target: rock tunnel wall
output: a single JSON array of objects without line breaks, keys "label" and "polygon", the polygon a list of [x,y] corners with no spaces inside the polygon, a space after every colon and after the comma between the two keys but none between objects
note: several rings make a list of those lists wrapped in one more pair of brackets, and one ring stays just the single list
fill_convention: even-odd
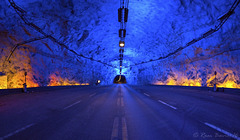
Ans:
[{"label": "rock tunnel wall", "polygon": [[[211,86],[215,83],[220,87],[240,88],[239,62],[240,47],[239,10],[239,5],[233,14],[218,31],[192,45],[177,53],[159,61],[153,61],[149,63],[144,63],[125,70],[131,73],[127,77],[128,81],[133,81],[138,84],[149,84],[172,85],[195,86]],[[166,56],[192,40],[199,37],[209,30],[219,24],[220,20],[217,19],[225,14],[231,7],[235,1],[193,1],[182,0],[178,1],[145,1],[133,3],[129,6],[132,10],[130,13],[130,25],[135,24],[127,28],[136,34],[129,35],[132,36],[128,38],[131,45],[127,54],[132,60],[139,64],[140,63]],[[129,40],[133,38],[137,41]],[[136,15],[140,16],[131,16],[131,14]],[[217,74],[215,79],[215,70]],[[135,4],[139,6],[134,7]]]},{"label": "rock tunnel wall", "polygon": [[[0,88],[12,88],[21,87],[25,80],[24,72],[27,72],[27,84],[32,87],[41,86],[93,84],[98,80],[102,81],[102,85],[112,84],[114,77],[119,73],[118,48],[118,34],[119,24],[117,21],[117,10],[119,7],[119,0],[101,0],[97,1],[77,0],[41,1],[42,0],[27,1],[15,0],[16,4],[25,10],[27,19],[31,22],[35,24],[46,33],[53,36],[58,40],[76,52],[94,60],[99,60],[112,66],[109,66],[77,56],[73,53],[50,39],[46,38],[18,46],[9,61],[5,61],[16,44],[33,38],[37,38],[43,35],[25,24],[10,5],[8,0],[0,1]],[[196,43],[164,59],[134,66],[135,64],[165,56],[214,27],[219,22],[217,18],[227,12],[235,0],[206,1],[198,0],[194,1],[188,0],[181,0],[177,1],[173,0],[162,1],[154,0],[129,0],[129,19],[127,25],[127,31],[126,44],[123,62],[123,72],[129,84],[153,84],[199,86],[211,86],[216,82],[219,86],[239,88],[240,82],[239,63],[240,65],[240,10],[239,5],[235,10],[234,14],[230,17],[220,30]],[[214,74],[215,70],[217,73],[216,80]]]}]

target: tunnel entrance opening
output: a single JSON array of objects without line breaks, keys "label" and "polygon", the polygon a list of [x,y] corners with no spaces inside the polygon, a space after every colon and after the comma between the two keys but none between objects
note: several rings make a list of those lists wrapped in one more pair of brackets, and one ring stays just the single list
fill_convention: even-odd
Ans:
[{"label": "tunnel entrance opening", "polygon": [[118,84],[123,84],[127,83],[126,78],[124,75],[119,75],[115,76],[113,83]]}]

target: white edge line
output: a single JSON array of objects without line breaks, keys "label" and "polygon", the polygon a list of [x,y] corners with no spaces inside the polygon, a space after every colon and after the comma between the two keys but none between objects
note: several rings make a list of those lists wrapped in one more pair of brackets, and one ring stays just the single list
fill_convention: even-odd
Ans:
[{"label": "white edge line", "polygon": [[4,140],[2,139],[6,139],[24,130],[36,124],[33,123],[31,124],[30,124],[15,131],[11,133],[10,133],[7,135],[0,138],[0,139]]},{"label": "white edge line", "polygon": [[204,124],[222,133],[226,135],[235,139],[240,140],[240,137],[237,136],[231,133],[220,128],[206,122]]},{"label": "white edge line", "polygon": [[95,93],[92,94],[88,97],[92,97],[97,94]]},{"label": "white edge line", "polygon": [[164,102],[160,100],[157,101],[159,102],[172,108],[176,110],[177,108]]},{"label": "white edge line", "polygon": [[81,101],[82,100],[78,101],[64,108],[64,110],[69,108],[81,102]]},{"label": "white edge line", "polygon": [[150,95],[145,93],[143,94],[149,97]]}]

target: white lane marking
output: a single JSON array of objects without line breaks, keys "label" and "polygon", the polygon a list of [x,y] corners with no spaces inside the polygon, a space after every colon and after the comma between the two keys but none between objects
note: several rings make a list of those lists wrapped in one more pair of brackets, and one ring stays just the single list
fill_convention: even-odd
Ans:
[{"label": "white lane marking", "polygon": [[6,139],[24,130],[36,124],[33,123],[31,124],[30,124],[17,130],[13,132],[8,134],[8,135],[5,136],[0,138],[1,140]]},{"label": "white lane marking", "polygon": [[111,139],[112,140],[114,140],[118,138],[118,129],[119,123],[119,119],[120,118],[116,117],[114,119],[112,132]]},{"label": "white lane marking", "polygon": [[81,100],[78,101],[64,108],[64,110],[69,108],[81,102]]},{"label": "white lane marking", "polygon": [[231,133],[220,128],[206,122],[204,124],[222,133],[226,135],[235,139],[240,140],[240,137],[237,136]]},{"label": "white lane marking", "polygon": [[122,140],[128,140],[128,138],[127,127],[125,118],[123,116],[122,121]]},{"label": "white lane marking", "polygon": [[121,97],[121,107],[124,107],[123,97],[122,99]]},{"label": "white lane marking", "polygon": [[160,100],[157,101],[159,102],[172,108],[176,110],[177,108],[164,102]]},{"label": "white lane marking", "polygon": [[150,95],[145,93],[143,94],[149,97]]},{"label": "white lane marking", "polygon": [[119,108],[120,104],[120,98],[117,98],[117,105]]},{"label": "white lane marking", "polygon": [[97,94],[95,93],[92,94],[88,97],[92,97]]}]

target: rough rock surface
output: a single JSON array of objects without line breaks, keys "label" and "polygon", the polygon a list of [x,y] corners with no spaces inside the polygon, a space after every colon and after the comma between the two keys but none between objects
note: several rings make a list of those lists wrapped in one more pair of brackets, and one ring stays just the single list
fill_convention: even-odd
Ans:
[{"label": "rough rock surface", "polygon": [[[10,5],[8,0],[2,0],[0,3],[0,78],[6,79],[8,88],[21,87],[24,82],[24,71],[28,72],[27,79],[28,85],[35,86],[46,86],[53,80],[57,80],[60,84],[65,82],[73,84],[78,83],[87,83],[94,84],[99,78],[103,84],[112,84],[114,77],[119,73],[118,46],[119,39],[118,34],[119,24],[117,20],[117,10],[119,7],[119,0],[15,0],[16,4],[26,11],[26,16],[29,21],[35,24],[43,30],[47,34],[51,35],[77,53],[85,56],[108,64],[115,67],[112,67],[80,57],[58,44],[47,38],[19,46],[10,59],[10,63],[4,61],[8,57],[12,48],[18,43],[34,38],[43,36],[42,34],[25,24]],[[134,64],[165,56],[192,40],[200,36],[219,23],[218,17],[226,13],[231,7],[235,0],[156,0],[129,0],[129,19],[127,25],[127,30],[126,43],[123,62],[124,67],[123,72],[129,84],[168,84],[206,86],[212,86],[214,81],[213,77],[216,70],[217,72],[217,82],[222,85],[227,82],[233,85],[233,87],[240,87],[240,50],[240,5],[236,8],[234,13],[225,23],[220,30],[175,54],[161,60],[134,66]]]}]

